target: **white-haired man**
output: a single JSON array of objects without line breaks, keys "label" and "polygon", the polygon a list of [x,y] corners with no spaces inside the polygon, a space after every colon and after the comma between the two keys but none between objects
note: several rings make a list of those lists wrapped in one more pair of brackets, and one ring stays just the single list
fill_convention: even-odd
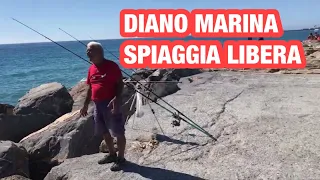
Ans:
[{"label": "white-haired man", "polygon": [[[94,111],[95,133],[97,135],[102,135],[106,143],[109,150],[109,154],[99,161],[98,164],[114,163],[111,168],[112,171],[116,171],[121,170],[121,167],[125,161],[124,154],[126,142],[124,125],[125,127],[125,122],[120,109],[121,107],[121,98],[123,87],[122,74],[120,68],[115,62],[105,59],[103,48],[100,43],[94,42],[90,42],[87,46],[87,55],[93,64],[89,67],[87,81],[89,88],[87,94],[86,100],[80,112],[82,116],[87,115],[88,106],[91,100],[93,101],[95,106]],[[117,137],[118,155],[115,150],[113,142],[113,137]]]}]

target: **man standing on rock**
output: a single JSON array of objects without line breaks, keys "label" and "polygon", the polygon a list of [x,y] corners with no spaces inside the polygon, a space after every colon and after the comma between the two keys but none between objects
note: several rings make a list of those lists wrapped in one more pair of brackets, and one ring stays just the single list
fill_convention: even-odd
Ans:
[{"label": "man standing on rock", "polygon": [[[121,170],[121,167],[125,161],[124,154],[126,142],[125,133],[125,122],[120,109],[122,101],[121,98],[123,87],[122,74],[120,68],[115,62],[105,59],[103,48],[100,43],[94,42],[90,42],[87,46],[87,55],[93,64],[89,67],[87,81],[89,87],[84,105],[80,112],[83,117],[87,115],[88,106],[91,100],[94,102],[94,112],[95,134],[98,135],[102,135],[109,150],[109,155],[106,155],[103,159],[99,160],[98,164],[114,163],[110,170],[115,171]],[[113,142],[113,137],[117,137],[118,155],[116,153]]]}]

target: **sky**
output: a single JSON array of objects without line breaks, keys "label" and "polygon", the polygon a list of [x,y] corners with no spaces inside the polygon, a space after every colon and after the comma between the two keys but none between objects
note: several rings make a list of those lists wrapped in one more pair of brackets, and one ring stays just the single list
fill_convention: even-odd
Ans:
[{"label": "sky", "polygon": [[319,7],[318,0],[258,0],[111,0],[23,0],[8,0],[1,1],[0,10],[0,44],[22,43],[35,42],[49,42],[45,38],[41,36],[12,20],[11,17],[13,17],[37,30],[47,36],[56,41],[71,41],[73,39],[58,29],[61,28],[81,40],[94,39],[116,39],[121,38],[119,31],[119,14],[122,9],[128,8],[132,9],[165,8],[181,8],[189,10],[198,8],[209,9],[222,9],[235,8],[239,9],[252,8],[270,8],[277,9],[280,13],[283,26],[285,30],[298,29],[312,27],[315,25],[320,25],[319,12],[315,7]]}]

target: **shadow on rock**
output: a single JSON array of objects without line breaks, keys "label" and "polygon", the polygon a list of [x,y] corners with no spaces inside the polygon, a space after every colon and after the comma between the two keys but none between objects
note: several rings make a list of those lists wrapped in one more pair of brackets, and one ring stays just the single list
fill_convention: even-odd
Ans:
[{"label": "shadow on rock", "polygon": [[197,177],[187,174],[164,169],[158,168],[149,167],[143,166],[138,165],[131,162],[127,162],[127,163],[123,170],[125,172],[137,173],[146,178],[154,180],[166,180],[173,179],[192,180],[202,180],[202,178]]},{"label": "shadow on rock", "polygon": [[156,135],[156,140],[160,142],[169,142],[174,144],[187,145],[197,146],[200,144],[193,142],[187,142],[171,138],[167,136],[159,134]]}]

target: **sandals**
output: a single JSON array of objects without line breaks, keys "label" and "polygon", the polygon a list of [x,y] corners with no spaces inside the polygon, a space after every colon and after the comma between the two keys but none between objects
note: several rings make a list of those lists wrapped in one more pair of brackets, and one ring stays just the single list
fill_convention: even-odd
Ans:
[{"label": "sandals", "polygon": [[113,171],[118,171],[122,170],[123,166],[125,165],[126,159],[124,158],[117,158],[117,161],[115,162],[114,163],[111,167],[110,170]]},{"label": "sandals", "polygon": [[126,161],[126,159],[124,158],[119,158],[118,159],[117,154],[113,154],[115,155],[108,155],[104,156],[101,160],[98,161],[98,164],[106,164],[114,162],[112,163],[114,163],[110,168],[111,171],[118,171],[122,170],[122,168],[124,165]]},{"label": "sandals", "polygon": [[109,163],[116,162],[118,158],[117,155],[118,154],[113,154],[115,155],[108,155],[104,156],[101,160],[98,161],[98,164],[105,164]]}]

